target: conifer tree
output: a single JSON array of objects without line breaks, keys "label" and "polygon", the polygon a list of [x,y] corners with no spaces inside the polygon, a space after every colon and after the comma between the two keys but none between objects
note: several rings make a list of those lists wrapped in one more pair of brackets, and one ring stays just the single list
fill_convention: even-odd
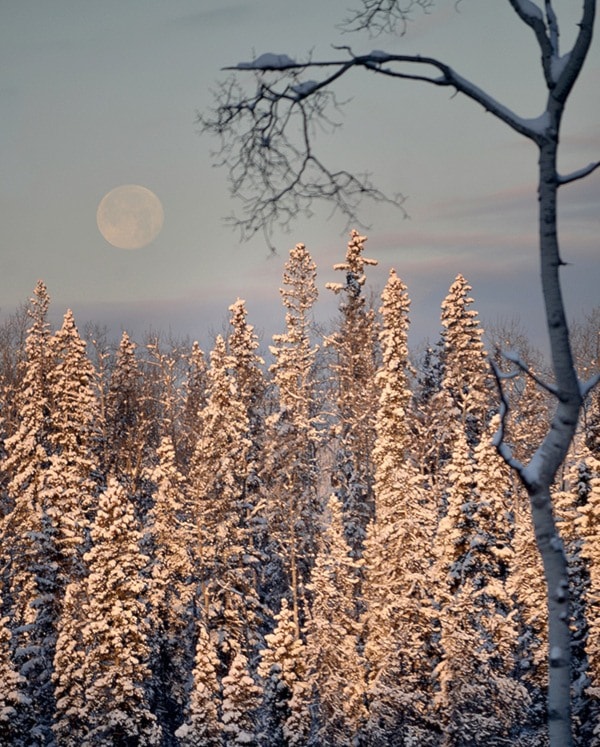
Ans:
[{"label": "conifer tree", "polygon": [[307,624],[307,659],[311,681],[316,695],[317,728],[321,744],[352,744],[362,729],[367,717],[365,702],[365,667],[358,648],[360,627],[357,621],[356,588],[359,582],[360,561],[353,558],[344,533],[341,503],[332,494],[327,507],[328,522],[321,536],[321,544],[312,574],[310,588],[313,599],[310,618]]},{"label": "conifer tree", "polygon": [[32,549],[33,535],[41,524],[39,484],[51,450],[50,438],[51,422],[48,416],[50,412],[50,394],[48,384],[48,375],[52,366],[52,356],[50,346],[51,335],[47,317],[50,300],[45,285],[40,281],[36,286],[29,310],[31,321],[26,340],[26,357],[21,366],[21,385],[16,396],[19,421],[16,431],[5,443],[6,457],[2,467],[8,478],[7,490],[9,502],[7,513],[2,524],[2,542],[3,564],[10,569],[7,581],[10,588],[10,599],[13,605],[13,620],[18,625],[32,623],[30,603],[34,596],[30,589],[24,590],[30,583],[28,564]]},{"label": "conifer tree", "polygon": [[434,409],[434,416],[432,420],[432,432],[424,434],[431,446],[427,461],[439,472],[451,457],[458,429],[462,429],[466,434],[468,447],[472,449],[480,441],[483,431],[487,424],[490,406],[490,373],[482,340],[483,330],[479,323],[477,311],[470,308],[474,300],[468,295],[471,287],[460,273],[451,286],[442,306],[443,373],[440,392],[431,399],[430,404]]},{"label": "conifer tree", "polygon": [[586,564],[589,577],[584,592],[586,632],[585,647],[587,669],[585,682],[586,688],[581,695],[583,705],[579,730],[583,739],[587,739],[591,747],[600,746],[600,611],[598,603],[600,599],[600,491],[600,461],[593,452],[584,450],[584,458],[580,464],[577,487],[579,495],[584,499],[578,501],[575,523],[582,540],[581,547],[581,557]]},{"label": "conifer tree", "polygon": [[195,665],[192,674],[192,683],[189,703],[185,723],[178,728],[175,735],[181,747],[220,747],[222,743],[222,725],[219,719],[220,689],[217,676],[217,671],[220,665],[216,650],[204,624],[200,621],[198,625],[198,633],[196,646]]},{"label": "conifer tree", "polygon": [[264,546],[265,527],[264,512],[258,509],[261,497],[260,493],[264,476],[265,444],[265,406],[266,384],[262,368],[264,361],[256,352],[259,342],[253,327],[246,320],[247,312],[244,300],[238,299],[229,309],[231,331],[227,340],[228,351],[231,358],[232,370],[239,398],[245,410],[247,420],[249,448],[247,459],[247,472],[242,500],[248,524],[249,540],[257,553]]},{"label": "conifer tree", "polygon": [[193,664],[194,650],[189,643],[193,627],[192,604],[195,591],[192,581],[194,573],[191,556],[194,539],[187,485],[175,462],[175,451],[170,437],[164,436],[157,452],[158,463],[147,475],[154,488],[154,504],[148,516],[147,533],[152,553],[150,597],[153,656],[153,671],[156,682],[156,712],[162,723],[165,734],[170,734],[181,724],[187,696],[186,683]]},{"label": "conifer tree", "polygon": [[257,591],[257,560],[253,552],[248,522],[250,512],[245,502],[245,490],[248,473],[248,456],[250,447],[246,408],[240,398],[232,371],[232,359],[227,355],[224,338],[218,336],[213,349],[208,377],[208,399],[206,407],[200,412],[200,434],[191,465],[191,498],[197,532],[197,563],[201,593],[200,597],[209,630],[217,632],[225,665],[230,660],[233,650],[250,641],[254,642],[260,612]]},{"label": "conifer tree", "polygon": [[49,383],[49,377],[54,363],[47,315],[50,301],[46,286],[40,281],[36,286],[30,307],[31,324],[27,334],[21,384],[16,400],[20,421],[14,434],[5,441],[7,455],[3,466],[8,478],[7,486],[9,509],[0,527],[0,550],[2,554],[2,565],[6,570],[6,588],[15,665],[18,672],[25,677],[24,690],[28,701],[21,727],[30,735],[31,745],[44,744],[51,736],[50,728],[54,702],[50,678],[55,640],[56,615],[60,598],[57,576],[60,560],[56,555],[55,528],[48,514],[48,504],[44,497],[44,489],[48,482],[50,459],[55,449],[51,439],[54,429],[51,415],[53,406]]},{"label": "conifer tree", "polygon": [[[65,315],[62,327],[48,343],[52,356],[52,365],[45,376],[47,387],[47,419],[53,424],[47,435],[45,458],[35,469],[32,526],[12,527],[17,534],[15,539],[27,538],[28,550],[20,562],[25,563],[24,572],[30,575],[28,590],[21,596],[30,595],[28,616],[17,628],[18,651],[27,652],[23,668],[27,675],[27,690],[31,707],[28,714],[31,721],[32,739],[46,740],[50,738],[50,726],[54,708],[54,696],[51,679],[55,654],[57,631],[67,583],[83,575],[82,558],[88,529],[86,512],[92,509],[94,486],[92,479],[91,440],[95,408],[94,393],[92,389],[93,369],[85,355],[85,345],[77,333],[72,314],[69,310]],[[18,606],[13,613],[14,623],[19,620]]]},{"label": "conifer tree", "polygon": [[187,468],[193,454],[198,436],[199,422],[199,413],[206,404],[207,392],[207,367],[204,353],[195,340],[187,358],[187,375],[183,384],[183,408],[181,425],[182,429],[180,450],[182,463]]},{"label": "conifer tree", "polygon": [[146,441],[144,429],[148,424],[144,424],[141,385],[141,376],[135,352],[136,346],[127,333],[123,332],[114,365],[108,391],[106,404],[105,447],[105,473],[110,473],[135,482],[139,477],[144,464]]},{"label": "conifer tree", "polygon": [[[91,530],[92,546],[84,558],[89,573],[83,581],[75,581],[69,591],[70,598],[80,603],[65,608],[61,629],[67,634],[60,637],[55,659],[55,683],[58,703],[55,730],[59,737],[72,731],[81,733],[80,747],[98,747],[135,744],[146,747],[161,744],[161,730],[150,708],[150,694],[148,690],[151,675],[146,601],[147,587],[141,573],[150,560],[140,552],[141,535],[134,516],[133,507],[123,487],[112,477],[100,498],[97,514]],[[71,664],[73,654],[81,663],[81,669],[74,674]]]},{"label": "conifer tree", "polygon": [[374,377],[377,367],[376,345],[377,331],[374,312],[364,297],[365,267],[376,265],[377,261],[363,256],[365,237],[352,229],[344,263],[334,264],[334,269],[345,273],[345,283],[328,283],[327,287],[337,294],[344,293],[340,308],[341,319],[338,330],[326,340],[333,349],[335,358],[331,366],[335,377],[333,383],[337,414],[335,457],[332,481],[335,493],[341,501],[344,511],[346,535],[355,555],[360,556],[367,524],[373,515],[374,505],[372,489],[374,477],[374,468],[371,457],[375,438],[375,416],[377,401]]},{"label": "conifer tree", "polygon": [[79,335],[70,309],[65,315],[62,327],[51,340],[55,363],[48,376],[52,406],[53,433],[49,437],[52,448],[47,481],[42,496],[55,529],[57,550],[62,560],[61,574],[63,590],[68,581],[81,574],[81,556],[86,539],[87,521],[94,511],[94,496],[96,488],[93,477],[97,469],[92,453],[98,418],[97,402],[93,386],[94,376],[93,366],[86,355],[86,345]]},{"label": "conifer tree", "polygon": [[390,734],[396,733],[399,745],[416,740],[425,745],[426,705],[431,696],[426,685],[430,679],[429,642],[431,623],[431,607],[429,574],[436,514],[430,505],[411,451],[414,428],[409,377],[411,373],[407,345],[409,301],[405,285],[392,269],[382,295],[380,340],[382,359],[375,381],[380,393],[376,422],[376,439],[373,455],[375,466],[375,516],[368,528],[363,557],[364,563],[363,593],[365,609],[363,616],[364,653],[368,675],[369,722],[367,728],[369,743],[384,743]]},{"label": "conifer tree", "polygon": [[275,360],[270,369],[275,390],[274,413],[268,417],[265,498],[269,537],[263,581],[267,597],[275,609],[284,593],[291,593],[291,606],[299,636],[304,607],[305,588],[316,553],[316,541],[321,510],[318,488],[319,413],[316,402],[315,358],[318,348],[312,345],[310,333],[312,308],[317,298],[316,267],[309,252],[303,244],[298,244],[290,251],[283,275],[283,286],[280,290],[285,313],[286,332],[274,335],[270,350]]},{"label": "conifer tree", "polygon": [[287,599],[283,597],[279,613],[275,617],[275,627],[272,633],[265,635],[266,647],[260,651],[261,660],[257,671],[264,683],[264,737],[272,747],[303,745],[307,743],[311,724],[309,708],[311,692],[311,685],[307,676],[306,659],[306,646],[299,634],[293,612],[288,603]]},{"label": "conifer tree", "polygon": [[239,650],[233,658],[227,675],[223,677],[222,686],[222,712],[221,717],[225,742],[227,746],[244,745],[248,747],[259,747],[260,743],[256,725],[256,712],[259,705],[261,692],[249,673],[247,657]]},{"label": "conifer tree", "polygon": [[[448,471],[449,487],[447,513],[440,523],[436,544],[440,549],[441,562],[438,566],[441,660],[436,670],[439,683],[437,702],[443,725],[443,745],[493,744],[516,734],[526,718],[529,701],[527,692],[516,676],[516,622],[506,583],[512,552],[506,498],[502,491],[504,466],[493,448],[489,434],[485,435],[473,455],[468,446],[466,433],[459,429]],[[493,697],[485,697],[486,692],[492,693]]]},{"label": "conifer tree", "polygon": [[[12,657],[11,635],[8,617],[0,617],[0,746],[5,747],[23,747],[28,737],[23,731],[22,713],[25,706],[29,705],[24,686],[26,682],[25,678],[14,668]],[[0,610],[2,607],[2,600],[0,596]]]},{"label": "conifer tree", "polygon": [[252,440],[259,440],[262,433],[262,423],[264,416],[264,404],[263,399],[266,387],[262,370],[263,359],[255,352],[260,345],[253,326],[246,321],[247,313],[245,301],[238,299],[228,308],[231,314],[230,321],[231,331],[227,339],[228,352],[232,359],[233,370],[240,398],[246,408]]}]

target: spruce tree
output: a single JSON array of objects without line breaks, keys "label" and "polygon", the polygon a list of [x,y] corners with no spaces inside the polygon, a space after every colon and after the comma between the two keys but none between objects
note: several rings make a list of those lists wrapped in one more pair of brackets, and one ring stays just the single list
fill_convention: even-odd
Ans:
[{"label": "spruce tree", "polygon": [[316,286],[316,267],[309,252],[303,244],[298,244],[290,251],[283,275],[283,286],[280,290],[285,313],[286,332],[274,335],[270,350],[274,358],[270,371],[274,388],[274,410],[267,420],[264,496],[268,528],[267,557],[261,577],[267,601],[274,609],[278,606],[280,598],[289,591],[298,635],[305,615],[305,588],[316,554],[316,544],[321,507],[318,492],[319,473],[318,452],[320,441],[319,427],[320,423],[316,394],[315,359],[318,348],[311,343],[311,313],[318,294]]},{"label": "spruce tree", "polygon": [[145,461],[146,441],[144,429],[147,425],[143,419],[144,409],[142,399],[141,376],[136,355],[136,346],[127,333],[123,331],[111,376],[106,403],[104,445],[104,471],[135,484],[141,474]]},{"label": "spruce tree", "polygon": [[368,522],[373,516],[374,506],[373,493],[374,469],[372,454],[375,437],[375,417],[377,398],[374,378],[377,367],[377,328],[374,312],[364,297],[365,267],[376,265],[377,261],[363,256],[365,237],[352,229],[344,263],[334,264],[334,269],[345,273],[345,283],[328,283],[327,287],[343,297],[340,307],[340,320],[338,329],[326,339],[334,354],[334,360],[331,366],[334,375],[332,384],[336,411],[335,461],[331,479],[334,491],[343,504],[346,536],[356,557],[360,556]]},{"label": "spruce tree", "polygon": [[479,442],[489,419],[491,402],[491,376],[482,339],[483,331],[479,323],[477,311],[471,308],[473,300],[469,295],[471,287],[462,275],[457,275],[442,305],[443,372],[440,391],[430,399],[430,405],[434,410],[430,432],[423,435],[431,444],[427,460],[437,474],[443,469],[451,457],[459,428],[465,432],[469,449],[473,449]]},{"label": "spruce tree", "polygon": [[61,574],[63,587],[77,575],[81,575],[81,557],[87,538],[87,523],[95,508],[96,484],[94,478],[98,468],[92,456],[98,418],[97,400],[94,389],[94,369],[86,354],[86,345],[79,335],[70,309],[65,315],[62,327],[51,340],[55,363],[48,377],[52,403],[52,419],[55,427],[49,438],[52,448],[49,467],[49,476],[43,492],[43,499],[48,507],[47,511],[55,527],[57,550],[62,560]]},{"label": "spruce tree", "polygon": [[283,597],[279,613],[275,617],[275,627],[272,633],[265,635],[265,648],[260,651],[261,660],[257,671],[264,683],[263,718],[264,723],[263,738],[273,747],[288,747],[307,744],[311,723],[309,708],[311,692],[310,680],[307,676],[306,657],[306,646],[299,634],[293,612],[288,603],[287,599]]},{"label": "spruce tree", "polygon": [[206,407],[200,413],[199,436],[191,466],[190,496],[197,535],[195,559],[198,571],[199,599],[209,630],[217,632],[224,666],[228,666],[232,655],[243,644],[256,642],[260,609],[257,591],[258,562],[253,550],[249,525],[250,510],[245,500],[250,444],[248,437],[248,419],[246,409],[240,398],[232,370],[233,362],[227,354],[224,338],[218,336],[212,353],[208,376],[208,399]]},{"label": "spruce tree", "polygon": [[[22,720],[24,708],[29,705],[29,700],[25,693],[26,679],[14,668],[13,655],[13,648],[11,644],[11,636],[8,617],[0,617],[0,747],[24,747],[29,736],[24,732],[24,724]],[[2,607],[2,600],[0,596],[0,610]]]},{"label": "spruce tree", "polygon": [[194,535],[187,484],[175,463],[175,451],[170,437],[164,436],[157,452],[158,464],[148,472],[148,478],[153,487],[153,507],[149,513],[146,530],[146,545],[151,553],[151,582],[149,592],[153,674],[156,681],[156,712],[161,722],[166,740],[182,722],[187,696],[187,679],[193,664],[194,651],[191,642],[194,623],[192,616],[193,599],[195,591],[193,583],[194,570],[191,557]]},{"label": "spruce tree", "polygon": [[185,722],[177,730],[175,735],[181,747],[220,747],[222,743],[222,725],[219,720],[220,690],[217,674],[220,664],[215,647],[204,624],[200,621],[198,625],[198,632],[196,645],[195,664],[192,673],[192,682]]},{"label": "spruce tree", "polygon": [[265,537],[265,516],[261,504],[261,490],[263,486],[265,453],[266,382],[262,368],[264,361],[256,352],[259,342],[253,327],[246,320],[247,312],[244,300],[239,299],[229,309],[231,330],[227,340],[227,346],[232,366],[232,373],[240,401],[245,410],[248,428],[247,437],[249,445],[244,491],[241,501],[246,518],[248,533],[248,540],[258,557],[264,549]]},{"label": "spruce tree", "polygon": [[466,433],[459,429],[448,471],[449,488],[447,513],[440,523],[436,543],[440,553],[437,565],[441,658],[436,670],[439,686],[437,701],[444,732],[442,744],[450,746],[500,744],[509,737],[514,737],[528,717],[529,697],[525,687],[518,681],[516,655],[517,625],[506,583],[512,555],[510,526],[507,499],[502,490],[504,466],[492,446],[489,434],[485,434],[474,454],[469,449]]},{"label": "spruce tree", "polygon": [[[55,659],[55,682],[58,702],[55,729],[58,736],[80,732],[80,747],[124,747],[133,743],[145,747],[161,744],[161,730],[150,708],[149,684],[151,679],[147,595],[147,583],[141,574],[150,560],[139,550],[142,536],[136,521],[132,504],[124,488],[112,477],[100,498],[97,514],[91,530],[92,548],[83,556],[89,573],[84,579],[73,582],[68,594],[75,604],[65,607],[61,628],[64,634],[60,637]],[[79,660],[80,666],[73,672],[72,660]]]},{"label": "spruce tree", "polygon": [[327,523],[321,536],[321,544],[312,573],[310,588],[313,599],[310,618],[307,623],[307,658],[310,679],[314,689],[318,739],[320,744],[352,744],[363,728],[367,717],[365,702],[365,667],[359,648],[360,627],[357,621],[356,589],[359,583],[360,562],[352,557],[351,550],[345,538],[340,500],[331,495],[327,507]]},{"label": "spruce tree", "polygon": [[406,286],[392,269],[382,295],[380,340],[382,359],[375,381],[380,393],[376,422],[376,439],[373,455],[375,466],[375,516],[368,528],[364,549],[363,594],[365,611],[362,617],[364,649],[368,678],[369,721],[367,727],[369,743],[385,743],[392,733],[397,735],[398,744],[425,743],[426,705],[431,697],[428,686],[430,675],[431,595],[429,573],[436,516],[423,485],[423,481],[413,456],[414,422],[407,343],[409,302]]},{"label": "spruce tree", "polygon": [[29,703],[23,715],[22,727],[29,736],[32,745],[45,744],[51,737],[51,721],[54,705],[51,677],[56,631],[56,618],[62,593],[57,577],[61,564],[56,547],[56,528],[48,513],[49,507],[45,489],[54,475],[49,466],[56,447],[52,442],[54,427],[52,416],[53,404],[49,381],[54,362],[50,329],[47,318],[50,299],[45,285],[40,281],[36,286],[29,310],[31,321],[26,340],[26,356],[22,366],[22,382],[16,398],[20,421],[16,430],[5,442],[6,456],[3,467],[7,475],[8,510],[0,529],[2,564],[6,571],[6,599],[9,611],[15,667],[25,679],[24,691]]},{"label": "spruce tree", "polygon": [[248,747],[260,747],[256,712],[260,703],[261,690],[254,681],[249,671],[247,657],[239,650],[233,658],[227,674],[222,680],[222,711],[221,716],[224,739],[227,746],[244,745]]}]

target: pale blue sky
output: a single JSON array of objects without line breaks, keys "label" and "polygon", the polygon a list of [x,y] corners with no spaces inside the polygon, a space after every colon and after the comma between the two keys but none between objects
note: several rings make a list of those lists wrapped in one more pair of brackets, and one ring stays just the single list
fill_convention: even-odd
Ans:
[{"label": "pale blue sky", "polygon": [[[335,28],[352,0],[82,0],[5,0],[0,6],[0,164],[0,309],[6,314],[30,296],[38,277],[47,282],[55,320],[70,306],[80,327],[90,320],[107,324],[116,337],[124,327],[139,339],[148,327],[206,341],[208,332],[220,330],[229,305],[239,297],[247,299],[250,321],[269,336],[283,325],[278,289],[288,249],[300,240],[307,245],[319,267],[319,316],[325,320],[334,314],[335,301],[323,287],[334,275],[330,265],[343,259],[347,239],[344,220],[321,207],[311,220],[300,218],[288,234],[275,234],[278,255],[269,259],[261,236],[244,245],[221,219],[237,207],[228,196],[224,172],[211,167],[210,151],[217,144],[198,133],[195,114],[212,104],[210,89],[225,75],[219,68],[268,52],[327,57],[332,42],[351,43],[357,51],[401,49],[440,57],[523,116],[537,116],[545,102],[536,45],[505,1],[465,0],[440,0],[430,16],[418,15],[403,40],[341,36]],[[440,304],[457,272],[463,273],[472,284],[477,308],[486,323],[519,315],[536,342],[544,346],[536,248],[535,149],[472,103],[442,89],[392,81],[361,73],[343,82],[338,98],[349,98],[344,129],[320,141],[337,165],[369,172],[386,191],[405,193],[409,220],[386,208],[365,206],[364,219],[369,223],[367,253],[381,262],[370,275],[375,290],[381,288],[391,266],[405,279],[412,301],[413,341],[437,336]],[[565,290],[571,317],[599,303],[600,173],[562,189],[561,208]],[[111,248],[98,232],[94,216],[99,201],[112,187],[135,182],[154,190],[164,204],[165,226],[154,244],[134,252]],[[565,120],[560,170],[568,172],[600,158],[600,42],[597,38]],[[560,36],[565,50],[571,37],[572,15]],[[557,1],[559,11],[581,4],[572,0]]]}]

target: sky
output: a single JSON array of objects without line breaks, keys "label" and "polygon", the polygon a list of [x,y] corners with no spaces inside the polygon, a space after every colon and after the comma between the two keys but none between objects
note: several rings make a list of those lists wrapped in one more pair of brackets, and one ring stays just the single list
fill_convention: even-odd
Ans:
[{"label": "sky", "polygon": [[[437,56],[522,116],[535,117],[543,111],[545,93],[535,41],[507,4],[498,0],[439,0],[431,14],[416,12],[404,38],[342,34],[338,28],[353,0],[4,0],[0,5],[0,164],[0,314],[5,317],[30,298],[38,278],[47,284],[55,326],[70,307],[81,330],[90,322],[105,327],[117,340],[124,329],[140,343],[148,332],[200,341],[203,346],[225,328],[229,307],[238,297],[247,301],[248,318],[265,341],[283,329],[284,317],[278,289],[289,249],[303,241],[317,264],[320,296],[315,313],[325,324],[335,318],[337,300],[324,284],[337,279],[331,265],[343,260],[348,239],[346,220],[323,205],[273,236],[276,253],[271,255],[261,235],[244,242],[223,220],[240,207],[229,195],[225,170],[214,168],[212,154],[218,143],[198,130],[197,115],[213,106],[216,84],[228,76],[221,68],[268,53],[286,53],[296,59],[338,57],[331,44],[351,44],[356,53],[377,49]],[[386,79],[359,70],[338,86],[338,99],[346,101],[342,127],[332,135],[320,134],[317,144],[337,166],[368,173],[384,191],[404,194],[408,218],[384,205],[365,205],[361,214],[368,240],[364,254],[380,262],[368,272],[369,287],[379,294],[392,266],[406,283],[411,301],[411,344],[437,340],[441,302],[458,272],[467,277],[484,326],[518,321],[538,348],[546,346],[536,246],[536,154],[534,146],[475,105],[447,89]],[[599,302],[600,171],[560,190],[560,218],[564,289],[569,318],[579,318]],[[122,250],[107,244],[96,226],[96,210],[105,193],[122,184],[138,184],[154,191],[164,206],[164,227],[154,242],[140,250]],[[596,39],[565,116],[559,167],[565,174],[600,158],[600,35]],[[561,38],[563,53],[573,37],[580,2],[558,0],[555,4],[564,21]]]}]

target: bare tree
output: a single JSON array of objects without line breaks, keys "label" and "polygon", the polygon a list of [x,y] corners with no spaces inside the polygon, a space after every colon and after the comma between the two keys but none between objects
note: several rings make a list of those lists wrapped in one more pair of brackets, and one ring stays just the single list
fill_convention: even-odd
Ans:
[{"label": "bare tree", "polygon": [[[589,175],[600,166],[600,160],[565,176],[558,173],[557,162],[562,117],[591,45],[597,0],[580,0],[581,13],[575,40],[570,50],[561,55],[559,48],[559,21],[551,0],[507,0],[520,21],[531,29],[541,54],[541,65],[547,93],[546,106],[541,115],[532,119],[519,116],[438,58],[373,51],[359,56],[349,46],[338,48],[339,59],[297,62],[284,55],[263,54],[253,61],[228,68],[237,72],[217,93],[217,107],[211,114],[199,118],[204,131],[221,136],[220,159],[228,167],[232,194],[242,199],[245,214],[233,221],[247,234],[279,224],[287,224],[301,212],[309,212],[314,199],[326,199],[349,218],[353,218],[359,202],[367,197],[401,206],[402,197],[389,197],[378,190],[365,175],[330,169],[314,149],[314,133],[319,127],[334,128],[337,102],[333,88],[338,80],[360,68],[399,81],[416,82],[455,89],[534,144],[538,151],[539,242],[541,275],[554,378],[552,385],[536,378],[555,398],[556,406],[545,435],[528,461],[520,462],[510,452],[502,436],[509,410],[500,372],[496,372],[502,403],[502,423],[495,441],[500,454],[513,467],[529,494],[537,544],[544,563],[549,612],[549,660],[548,727],[552,747],[572,746],[570,680],[569,589],[565,553],[555,525],[550,488],[572,440],[584,398],[598,380],[598,375],[580,383],[574,366],[559,277],[562,260],[559,248],[557,225],[557,197],[559,188]],[[433,0],[361,0],[360,8],[344,22],[347,31],[402,32],[414,9],[428,10]],[[513,362],[517,371],[528,371],[526,364],[516,357]],[[252,77],[252,89],[241,82],[244,75]]]}]

